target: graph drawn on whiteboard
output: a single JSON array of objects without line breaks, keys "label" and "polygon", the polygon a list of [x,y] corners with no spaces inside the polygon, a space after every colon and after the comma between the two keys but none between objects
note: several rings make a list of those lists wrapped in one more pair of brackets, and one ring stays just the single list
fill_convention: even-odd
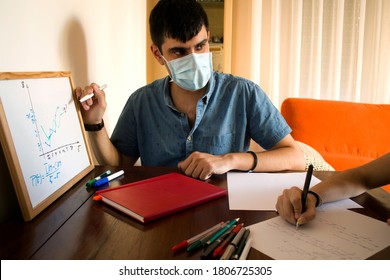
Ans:
[{"label": "graph drawn on whiteboard", "polygon": [[55,193],[59,188],[66,184],[82,171],[91,167],[91,162],[83,132],[80,128],[79,116],[73,98],[71,84],[68,77],[55,77],[49,78],[0,80],[0,95],[1,101],[17,156],[22,172],[27,191],[32,208],[36,207],[48,197]]}]

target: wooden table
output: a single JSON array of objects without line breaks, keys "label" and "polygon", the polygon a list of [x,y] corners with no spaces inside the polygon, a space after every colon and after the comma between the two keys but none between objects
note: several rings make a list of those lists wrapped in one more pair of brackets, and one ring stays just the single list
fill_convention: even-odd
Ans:
[{"label": "wooden table", "polygon": [[[221,221],[229,220],[239,217],[247,226],[277,216],[275,211],[229,211],[228,198],[223,197],[192,208],[179,212],[144,225],[133,219],[101,203],[97,203],[92,200],[93,190],[86,190],[85,183],[110,168],[114,172],[122,169],[126,172],[123,177],[110,183],[113,186],[132,182],[172,172],[177,170],[170,168],[134,167],[119,168],[115,167],[103,167],[99,166],[30,222],[24,222],[21,215],[1,226],[0,241],[0,259],[115,259],[119,260],[124,259],[158,260],[171,259],[200,259],[200,250],[190,254],[183,251],[174,254],[170,249],[173,245],[202,231]],[[364,207],[356,211],[384,221],[390,216],[390,195],[382,189],[377,189],[353,199]],[[209,182],[216,185],[226,188],[226,175],[212,177]],[[270,259],[269,257],[252,248],[247,259]],[[390,259],[390,246],[370,258],[374,259]],[[314,175],[321,179],[331,176],[332,172],[315,172]]]}]

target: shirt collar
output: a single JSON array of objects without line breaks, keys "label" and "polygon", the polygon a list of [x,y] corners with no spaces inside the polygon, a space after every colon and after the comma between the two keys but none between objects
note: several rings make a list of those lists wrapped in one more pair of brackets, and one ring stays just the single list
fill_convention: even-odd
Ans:
[{"label": "shirt collar", "polygon": [[164,80],[164,87],[163,85],[164,91],[164,104],[168,106],[173,109],[175,109],[175,107],[174,107],[170,92],[170,86],[169,86],[171,78],[168,75]]},{"label": "shirt collar", "polygon": [[[174,107],[170,92],[170,86],[169,86],[171,78],[168,75],[164,80],[164,104],[174,109],[176,107]],[[213,71],[208,83],[206,93],[202,96],[201,100],[206,104],[207,104],[211,97],[214,91],[215,86],[215,82],[214,71]]]},{"label": "shirt collar", "polygon": [[214,91],[215,85],[215,75],[214,77],[215,72],[213,71],[210,77],[207,87],[208,87],[205,94],[202,98],[203,102],[206,104],[207,104],[211,97]]}]

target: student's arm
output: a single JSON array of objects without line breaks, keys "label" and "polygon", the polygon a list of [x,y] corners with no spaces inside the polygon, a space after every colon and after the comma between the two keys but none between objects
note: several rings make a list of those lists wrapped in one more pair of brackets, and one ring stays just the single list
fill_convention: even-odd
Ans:
[{"label": "student's arm", "polygon": [[[390,165],[390,153],[389,153],[365,165],[342,172],[336,174],[318,184],[310,189],[319,195],[323,203],[349,198],[359,195],[372,188],[379,187],[390,183],[390,172],[387,170]],[[316,211],[315,205],[317,199],[312,194],[307,197],[308,201],[307,210],[301,214],[301,191],[297,186],[284,190],[282,195],[277,199],[276,208],[278,212],[284,219],[293,224],[300,218],[300,223],[303,224],[315,219]]]},{"label": "student's arm", "polygon": [[356,196],[370,189],[382,186],[390,183],[390,174],[389,170],[390,162],[390,153],[389,153],[373,161],[362,166],[339,173],[331,177],[327,180],[313,187],[312,190],[318,193],[321,197],[323,202],[329,202],[352,197]]},{"label": "student's arm", "polygon": [[[205,180],[214,174],[223,174],[231,170],[241,170],[245,171],[251,169],[254,163],[254,158],[252,154],[248,153],[231,153],[217,156],[205,153],[198,152],[194,152],[186,159],[178,164],[178,168],[182,170],[186,175]],[[257,165],[254,171],[257,172],[265,172],[291,170],[304,170],[305,164],[304,155],[290,134],[287,136],[271,149],[266,151],[256,153],[257,157]]]}]

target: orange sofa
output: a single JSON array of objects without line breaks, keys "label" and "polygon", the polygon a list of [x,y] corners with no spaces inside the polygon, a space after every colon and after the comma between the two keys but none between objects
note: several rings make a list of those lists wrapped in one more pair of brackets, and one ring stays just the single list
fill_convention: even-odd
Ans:
[{"label": "orange sofa", "polygon": [[362,165],[386,153],[390,152],[390,104],[367,104],[350,102],[322,100],[299,98],[288,98],[282,103],[281,110],[282,114],[292,129],[292,135],[295,140],[302,142],[310,146],[320,153],[324,160],[332,166],[337,171],[343,170]]}]

